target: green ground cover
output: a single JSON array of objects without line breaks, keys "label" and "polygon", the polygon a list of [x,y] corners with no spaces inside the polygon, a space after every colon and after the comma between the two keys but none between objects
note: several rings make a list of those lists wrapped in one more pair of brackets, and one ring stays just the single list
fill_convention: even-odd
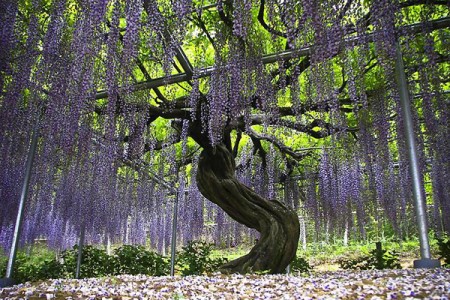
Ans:
[{"label": "green ground cover", "polygon": [[[340,242],[331,244],[319,243],[312,243],[307,245],[306,249],[299,248],[296,259],[291,265],[291,272],[298,273],[306,273],[312,271],[333,271],[345,269],[384,269],[411,268],[413,260],[418,258],[419,241],[412,239],[402,242],[387,240],[381,243],[382,250],[377,252],[375,242],[344,244]],[[81,277],[98,277],[125,274],[144,274],[152,276],[168,275],[170,271],[170,258],[158,254],[141,246],[122,245],[115,247],[112,254],[108,255],[104,247],[85,246],[83,256],[83,263],[81,267]],[[28,246],[18,253],[14,274],[14,278],[19,282],[44,280],[50,278],[75,278],[76,260],[78,251],[77,247],[60,253],[50,250],[44,245]],[[211,274],[217,271],[221,264],[239,257],[247,253],[251,249],[250,245],[224,249],[219,249],[208,243],[199,241],[195,241],[178,250],[176,264],[176,275],[192,275]],[[443,266],[448,266],[449,260],[450,239],[445,238],[440,240],[432,239],[431,247],[433,258],[440,258]],[[0,273],[5,274],[7,259],[6,255],[0,255]]]}]

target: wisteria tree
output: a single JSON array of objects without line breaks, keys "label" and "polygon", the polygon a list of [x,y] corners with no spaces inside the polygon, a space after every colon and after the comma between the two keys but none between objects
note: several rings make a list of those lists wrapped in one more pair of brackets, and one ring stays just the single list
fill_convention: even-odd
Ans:
[{"label": "wisteria tree", "polygon": [[[450,215],[449,190],[448,103],[449,54],[448,1],[276,0],[239,0],[214,2],[191,0],[40,0],[23,1],[7,0],[0,3],[1,54],[0,58],[0,131],[2,172],[0,194],[5,209],[0,220],[5,237],[15,211],[17,187],[32,130],[40,130],[39,157],[30,209],[48,212],[60,222],[47,230],[41,221],[30,219],[25,228],[37,227],[36,231],[69,230],[68,221],[92,229],[92,234],[114,231],[114,220],[146,220],[145,212],[160,209],[150,201],[145,187],[133,185],[133,181],[148,177],[178,186],[178,182],[192,181],[204,197],[217,205],[233,219],[261,233],[249,254],[223,265],[222,272],[243,272],[258,271],[283,272],[296,253],[300,229],[295,207],[282,200],[277,189],[299,175],[312,177],[305,202],[319,220],[333,215],[336,221],[356,208],[359,226],[364,230],[364,197],[374,198],[385,207],[395,223],[410,194],[400,111],[394,76],[394,65],[397,43],[403,51],[412,95],[415,100],[417,133],[423,147],[423,168],[431,160],[435,214],[442,223],[438,227],[450,232],[450,224],[441,217]],[[249,152],[259,165],[256,188],[236,175],[250,165]],[[345,155],[319,156],[317,149],[348,149]],[[139,205],[125,199],[134,195],[141,200]],[[133,214],[126,212],[128,205],[139,207]],[[318,173],[310,170],[320,162]],[[195,178],[189,174],[188,169],[195,169]],[[121,178],[126,178],[128,184],[120,185]],[[399,199],[388,198],[400,192]]]}]

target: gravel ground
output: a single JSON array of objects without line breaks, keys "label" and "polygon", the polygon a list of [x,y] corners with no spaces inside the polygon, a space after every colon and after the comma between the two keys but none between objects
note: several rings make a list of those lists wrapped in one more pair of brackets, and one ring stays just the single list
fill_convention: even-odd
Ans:
[{"label": "gravel ground", "polygon": [[450,299],[450,269],[435,269],[431,270],[417,269],[405,269],[401,270],[343,271],[314,273],[308,276],[280,275],[234,275],[228,276],[217,274],[213,276],[163,277],[135,276],[126,275],[114,277],[73,280],[66,279],[51,280],[39,283],[28,283],[2,289],[0,293],[1,299],[147,299]]}]

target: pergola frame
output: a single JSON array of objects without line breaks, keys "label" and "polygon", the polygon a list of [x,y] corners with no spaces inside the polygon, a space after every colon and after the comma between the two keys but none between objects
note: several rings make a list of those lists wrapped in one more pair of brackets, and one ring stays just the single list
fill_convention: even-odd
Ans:
[{"label": "pergola frame", "polygon": [[[132,91],[138,91],[158,88],[159,87],[188,81],[193,79],[194,74],[196,78],[209,77],[217,68],[213,66],[205,67],[194,71],[192,66],[188,58],[180,46],[176,47],[176,58],[185,72],[177,74],[165,76],[140,82],[133,85],[128,89]],[[302,57],[310,55],[314,49],[314,45],[312,45],[297,49],[292,49],[262,56],[260,61],[264,64],[268,64]],[[450,27],[450,17],[446,17],[431,21],[427,24],[434,30]],[[423,23],[415,23],[417,24],[406,25],[397,29],[398,32],[415,33],[420,33],[423,29]],[[345,39],[342,47],[350,45],[355,45],[360,43],[361,36],[353,36]],[[108,92],[105,90],[101,90],[96,93],[95,98],[98,99],[103,99],[108,97]],[[364,41],[372,41],[377,31],[364,35]],[[170,36],[167,32],[165,36]]]}]

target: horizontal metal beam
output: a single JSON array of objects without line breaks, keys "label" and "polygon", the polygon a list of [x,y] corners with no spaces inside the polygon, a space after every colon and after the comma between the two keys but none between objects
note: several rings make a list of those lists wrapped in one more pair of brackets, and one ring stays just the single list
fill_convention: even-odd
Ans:
[{"label": "horizontal metal beam", "polygon": [[[135,84],[131,87],[131,91],[137,91],[151,89],[161,86],[184,82],[192,79],[192,73],[188,73],[189,67],[182,64],[182,57],[180,63],[184,69],[185,67],[185,73],[176,74],[150,80]],[[283,51],[277,53],[266,55],[261,58],[263,64],[274,63],[280,61],[284,61],[309,55],[310,55],[315,45],[308,46],[298,49],[294,49]],[[450,17],[430,21],[428,25],[434,30],[450,27]],[[409,33],[418,33],[423,31],[423,23],[419,23],[415,24],[398,27],[398,31]],[[213,66],[208,67],[197,70],[196,77],[201,78],[210,76],[217,68]],[[345,45],[358,44],[362,36],[354,36],[345,39],[343,43]],[[95,99],[102,99],[107,97],[107,90],[97,92]],[[372,41],[376,33],[375,31],[374,33],[370,33],[364,36],[365,41]],[[184,61],[190,65],[188,58]]]}]

